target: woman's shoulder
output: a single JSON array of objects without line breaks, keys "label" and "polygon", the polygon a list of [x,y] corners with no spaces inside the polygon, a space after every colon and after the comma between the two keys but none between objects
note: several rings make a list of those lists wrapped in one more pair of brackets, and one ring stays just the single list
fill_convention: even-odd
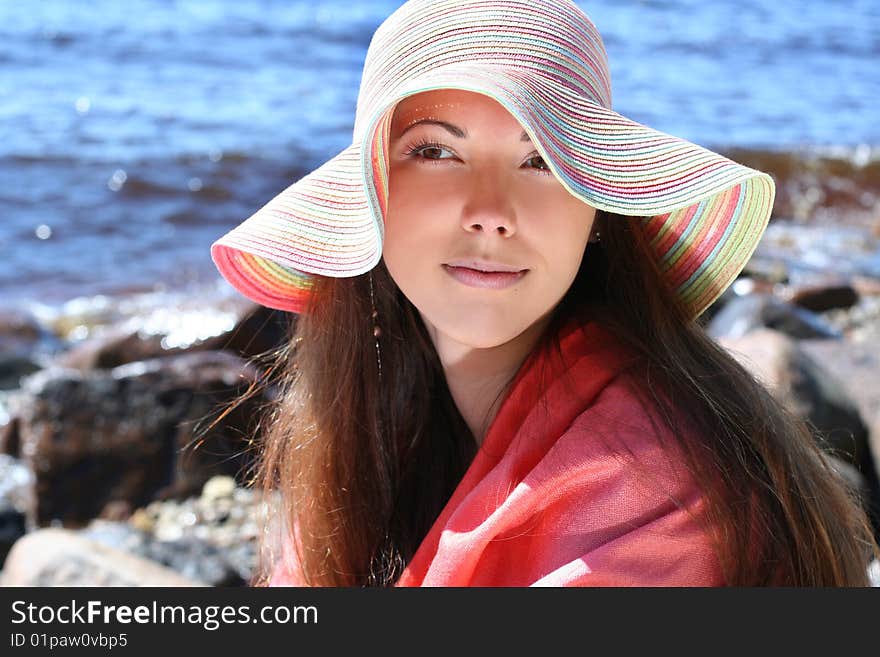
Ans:
[{"label": "woman's shoulder", "polygon": [[557,400],[556,408],[565,408],[567,417],[565,428],[552,443],[544,443],[547,449],[530,474],[531,482],[559,480],[568,477],[570,485],[588,491],[594,486],[591,478],[597,477],[607,483],[614,479],[614,488],[620,492],[642,490],[641,500],[657,500],[655,493],[678,499],[700,497],[687,455],[687,448],[701,441],[691,439],[698,430],[681,404],[663,391],[650,375],[646,359],[608,328],[593,322],[579,327],[570,326],[561,334],[563,349],[569,364],[564,373],[564,386],[557,380],[554,395],[565,397],[564,401]]},{"label": "woman's shoulder", "polygon": [[593,398],[584,401],[583,406],[566,433],[574,437],[585,432],[604,437],[610,446],[627,447],[640,451],[652,450],[662,446],[673,447],[681,442],[675,439],[675,432],[695,431],[682,407],[674,402],[652,383],[635,371],[625,371],[617,374],[608,380]]},{"label": "woman's shoulder", "polygon": [[[673,439],[676,432],[694,431],[685,409],[667,395],[649,373],[647,360],[606,326],[592,322],[581,327],[579,332],[570,330],[563,334],[563,343],[570,366],[562,373],[563,384],[555,387],[556,392],[562,389],[572,410],[568,416],[574,418],[562,439],[576,441],[585,449],[630,448],[637,452],[649,452],[666,446],[673,448],[682,441]],[[594,437],[603,437],[604,441],[592,440],[584,442],[579,439],[585,434]]]},{"label": "woman's shoulder", "polygon": [[651,402],[649,398],[633,393],[631,381],[616,379],[603,388],[596,398],[584,406],[568,427],[549,447],[540,464],[547,470],[576,470],[606,459],[614,459],[623,466],[617,473],[621,476],[636,476],[634,468],[640,467],[649,471],[651,476],[690,485],[681,438],[680,431],[693,431],[683,415],[677,414],[671,426],[666,420],[664,411]]},{"label": "woman's shoulder", "polygon": [[571,543],[571,551],[580,557],[568,565],[579,573],[574,575],[563,569],[539,581],[541,585],[574,584],[690,585],[719,584],[723,582],[706,520],[706,497],[692,474],[675,431],[691,430],[680,417],[677,428],[666,423],[663,410],[637,389],[644,383],[634,376],[622,374],[611,379],[583,409],[522,482],[539,500],[536,516],[541,517],[539,532]]}]

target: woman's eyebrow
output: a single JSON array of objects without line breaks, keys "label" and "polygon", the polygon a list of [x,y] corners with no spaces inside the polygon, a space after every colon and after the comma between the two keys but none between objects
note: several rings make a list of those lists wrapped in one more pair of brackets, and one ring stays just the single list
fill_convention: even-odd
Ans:
[{"label": "woman's eyebrow", "polygon": [[[464,139],[468,137],[467,131],[453,124],[444,121],[428,118],[424,118],[413,123],[408,126],[400,133],[399,137],[401,137],[409,130],[419,125],[424,124],[436,125],[445,129],[457,138]],[[532,141],[524,130],[520,136],[520,141]]]}]

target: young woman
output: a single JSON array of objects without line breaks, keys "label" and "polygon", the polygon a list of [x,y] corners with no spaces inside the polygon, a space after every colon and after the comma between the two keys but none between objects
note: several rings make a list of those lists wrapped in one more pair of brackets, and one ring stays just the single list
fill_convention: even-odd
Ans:
[{"label": "young woman", "polygon": [[279,357],[284,393],[267,419],[258,480],[278,502],[257,583],[329,586],[868,585],[866,565],[877,552],[864,512],[826,460],[810,432],[702,331],[697,318],[741,272],[769,219],[775,190],[771,178],[683,140],[646,128],[613,111],[606,55],[593,23],[569,0],[410,0],[378,27],[366,57],[352,145],[283,192],[211,247],[220,272],[243,294],[262,304],[298,315],[289,345]]}]

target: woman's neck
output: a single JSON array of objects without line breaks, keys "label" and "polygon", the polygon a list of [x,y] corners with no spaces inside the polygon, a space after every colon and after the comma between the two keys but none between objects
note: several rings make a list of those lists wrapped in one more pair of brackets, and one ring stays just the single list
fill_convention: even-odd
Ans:
[{"label": "woman's neck", "polygon": [[549,320],[549,316],[535,323],[525,331],[506,343],[490,348],[475,348],[458,342],[439,332],[429,322],[425,322],[441,361],[449,390],[458,409],[476,439],[477,444],[481,446],[516,373],[533,348]]}]

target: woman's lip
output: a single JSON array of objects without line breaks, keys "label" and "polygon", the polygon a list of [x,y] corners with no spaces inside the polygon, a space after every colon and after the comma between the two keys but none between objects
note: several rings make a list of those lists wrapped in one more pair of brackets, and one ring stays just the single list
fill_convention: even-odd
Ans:
[{"label": "woman's lip", "polygon": [[455,279],[465,285],[472,287],[496,289],[501,289],[509,287],[521,279],[529,270],[523,270],[519,272],[484,272],[464,267],[457,267],[444,264],[443,269]]}]

